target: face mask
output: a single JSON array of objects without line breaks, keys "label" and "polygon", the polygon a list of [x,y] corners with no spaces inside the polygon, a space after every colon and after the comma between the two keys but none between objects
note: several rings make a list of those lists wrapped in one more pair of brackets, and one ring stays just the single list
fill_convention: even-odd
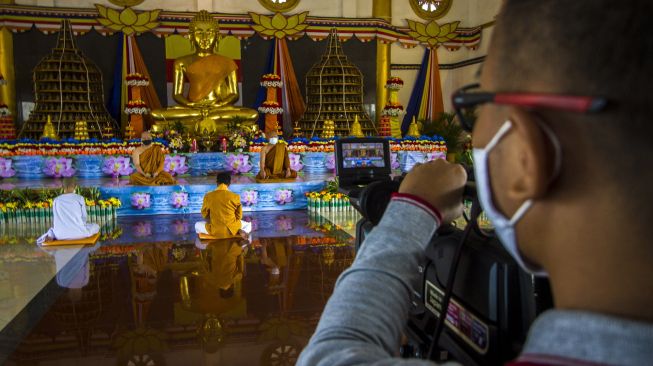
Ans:
[{"label": "face mask", "polygon": [[[519,250],[516,237],[515,225],[525,214],[533,204],[533,200],[530,199],[524,202],[510,219],[506,218],[496,207],[493,203],[489,171],[489,154],[491,151],[506,134],[512,126],[512,122],[506,121],[496,134],[484,148],[473,148],[475,178],[476,177],[479,201],[487,216],[493,225],[496,233],[504,247],[522,268],[533,275],[547,277],[547,273],[541,268],[533,264],[523,257]],[[552,142],[556,152],[556,162],[553,178],[555,178],[560,169],[561,161],[561,150],[558,141],[548,127],[544,125],[540,125],[545,133],[548,135]]]},{"label": "face mask", "polygon": [[153,142],[150,140],[142,140],[142,144],[146,146],[150,145]]},{"label": "face mask", "polygon": [[273,145],[276,145],[278,143],[278,139],[277,137],[273,137],[269,139],[269,143]]}]

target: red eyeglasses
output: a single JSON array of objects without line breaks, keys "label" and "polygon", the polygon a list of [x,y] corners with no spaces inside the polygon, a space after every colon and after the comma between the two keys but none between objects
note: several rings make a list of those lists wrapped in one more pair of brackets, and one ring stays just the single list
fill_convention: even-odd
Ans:
[{"label": "red eyeglasses", "polygon": [[493,103],[503,105],[509,105],[520,106],[528,108],[539,108],[550,109],[581,113],[593,113],[602,111],[607,106],[607,99],[598,97],[536,93],[502,93],[480,92],[469,91],[479,88],[480,84],[473,84],[462,87],[452,95],[452,104],[456,114],[460,121],[462,126],[466,131],[471,132],[474,124],[474,120],[470,118],[469,110],[478,105],[486,103]]}]

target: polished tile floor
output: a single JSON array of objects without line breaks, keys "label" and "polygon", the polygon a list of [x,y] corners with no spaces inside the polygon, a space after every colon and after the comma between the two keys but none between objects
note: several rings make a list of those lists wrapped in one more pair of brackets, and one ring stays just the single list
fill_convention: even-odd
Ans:
[{"label": "polished tile floor", "polygon": [[338,212],[321,215],[304,211],[258,212],[248,216],[256,230],[250,243],[234,240],[206,242],[196,241],[192,228],[199,215],[138,217],[122,217],[104,227],[102,240],[96,246],[41,249],[33,241],[45,228],[21,226],[0,228],[0,364],[21,365],[292,365],[313,331],[339,274],[351,264],[355,255],[352,235],[358,216],[352,212]]}]

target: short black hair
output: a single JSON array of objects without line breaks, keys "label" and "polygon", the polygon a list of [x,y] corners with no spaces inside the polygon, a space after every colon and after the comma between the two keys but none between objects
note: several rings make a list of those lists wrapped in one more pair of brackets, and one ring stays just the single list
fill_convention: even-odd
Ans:
[{"label": "short black hair", "polygon": [[229,288],[225,289],[220,288],[219,290],[219,294],[221,298],[226,299],[232,298],[234,295],[234,285],[232,284]]},{"label": "short black hair", "polygon": [[650,138],[653,133],[650,106],[650,87],[653,76],[653,29],[650,24],[653,11],[653,0],[631,0],[620,2],[609,0],[505,0],[493,32],[492,47],[488,57],[492,57],[496,92],[546,92],[604,97],[608,99],[608,109],[595,114],[564,113],[559,111],[537,111],[554,130],[578,146],[565,146],[569,150],[584,148],[583,153],[593,157],[595,164],[600,164],[606,180],[637,189],[634,196],[641,193],[649,196],[650,178],[641,176],[641,169],[653,163],[653,145]]},{"label": "short black hair", "polygon": [[231,174],[227,172],[221,172],[217,174],[216,181],[218,185],[223,184],[227,185],[228,187],[231,183]]}]

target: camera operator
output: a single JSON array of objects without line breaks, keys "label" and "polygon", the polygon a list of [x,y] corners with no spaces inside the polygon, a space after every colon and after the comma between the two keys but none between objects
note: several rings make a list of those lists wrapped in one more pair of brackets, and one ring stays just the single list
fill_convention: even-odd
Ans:
[{"label": "camera operator", "polygon": [[[465,89],[455,95],[454,104],[458,109],[482,104],[473,132],[476,179],[480,201],[505,248],[524,269],[538,276],[549,276],[556,308],[542,314],[533,324],[521,355],[512,365],[641,365],[653,363],[653,242],[648,234],[652,215],[653,155],[650,84],[653,79],[653,2],[646,0],[613,1],[605,0],[506,0],[497,21],[490,48],[483,68],[480,93]],[[364,365],[428,364],[428,361],[395,359],[409,311],[411,290],[419,283],[416,269],[435,230],[461,213],[461,193],[467,177],[460,166],[438,161],[416,167],[401,184],[400,191],[390,203],[381,222],[365,240],[352,267],[341,275],[312,339],[299,358],[299,365]]]}]

